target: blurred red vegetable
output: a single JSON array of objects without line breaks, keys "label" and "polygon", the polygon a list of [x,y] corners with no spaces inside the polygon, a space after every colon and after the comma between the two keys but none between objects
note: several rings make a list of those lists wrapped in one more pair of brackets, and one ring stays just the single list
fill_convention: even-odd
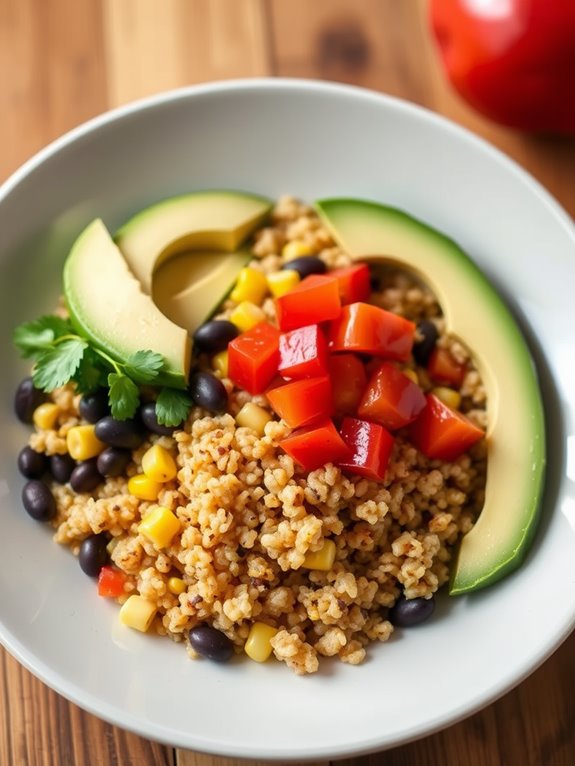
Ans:
[{"label": "blurred red vegetable", "polygon": [[494,121],[528,132],[575,134],[575,0],[430,0],[430,16],[432,28],[439,47],[444,67],[453,86],[475,108]]}]

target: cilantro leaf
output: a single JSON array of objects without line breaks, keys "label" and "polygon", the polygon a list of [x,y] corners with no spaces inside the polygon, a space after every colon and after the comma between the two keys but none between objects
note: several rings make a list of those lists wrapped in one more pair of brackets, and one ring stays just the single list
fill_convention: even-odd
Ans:
[{"label": "cilantro leaf", "polygon": [[13,335],[13,342],[25,358],[37,356],[50,348],[54,340],[59,337],[73,332],[70,324],[66,319],[53,315],[47,315],[36,320],[24,323],[15,328]]},{"label": "cilantro leaf", "polygon": [[139,402],[139,393],[138,388],[134,382],[124,374],[110,373],[108,376],[108,384],[109,388],[108,399],[110,405],[112,417],[118,420],[125,420],[131,418],[135,415]]},{"label": "cilantro leaf", "polygon": [[88,343],[79,337],[63,341],[41,353],[38,357],[32,373],[34,385],[42,390],[49,392],[69,382],[76,372],[80,364]]},{"label": "cilantro leaf", "polygon": [[162,389],[156,401],[156,416],[159,423],[166,426],[178,426],[186,419],[192,406],[192,400],[185,391],[171,388],[162,388]]},{"label": "cilantro leaf", "polygon": [[105,372],[102,368],[102,361],[92,347],[86,348],[80,364],[73,377],[78,392],[82,394],[94,392],[97,388],[106,385],[106,381]]},{"label": "cilantro leaf", "polygon": [[131,378],[135,382],[143,384],[150,383],[157,377],[164,363],[164,359],[162,355],[156,352],[149,350],[139,350],[129,356],[124,365],[125,374]]}]

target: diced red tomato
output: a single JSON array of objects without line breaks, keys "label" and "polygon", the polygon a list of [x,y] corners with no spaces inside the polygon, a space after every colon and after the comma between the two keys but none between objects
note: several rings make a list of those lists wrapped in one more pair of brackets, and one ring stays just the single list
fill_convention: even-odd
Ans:
[{"label": "diced red tomato", "polygon": [[327,375],[327,360],[328,354],[327,341],[323,332],[317,324],[299,328],[290,332],[280,335],[279,344],[280,359],[278,371],[286,379],[298,379]]},{"label": "diced red tomato", "polygon": [[274,411],[292,428],[297,428],[319,420],[325,420],[331,416],[333,409],[330,380],[328,376],[297,380],[267,391],[266,395]]},{"label": "diced red tomato", "polygon": [[107,597],[116,598],[124,594],[124,586],[126,579],[124,572],[109,565],[105,565],[100,570],[98,581],[98,594],[103,597]]},{"label": "diced red tomato", "polygon": [[334,410],[335,416],[354,415],[361,400],[367,381],[365,366],[359,358],[353,354],[343,354],[330,355],[328,361],[328,368],[331,381]]},{"label": "diced red tomato", "polygon": [[359,302],[344,306],[339,317],[331,323],[329,334],[329,349],[334,352],[341,351],[351,351],[370,354],[384,358],[405,361],[409,358],[414,340],[415,324],[407,319],[373,305]]},{"label": "diced red tomato", "polygon": [[331,419],[296,431],[279,443],[285,452],[289,455],[307,471],[315,470],[327,463],[339,463],[347,459],[349,454],[349,449],[336,429]]},{"label": "diced red tomato", "polygon": [[435,395],[429,393],[426,397],[426,406],[418,417],[411,425],[409,431],[410,439],[417,449],[429,458],[449,461],[453,461],[484,436],[484,432],[476,426],[464,415],[452,409],[439,400]]},{"label": "diced red tomato", "polygon": [[339,292],[342,305],[359,302],[368,302],[371,290],[369,268],[367,264],[357,264],[348,267],[332,270],[329,275],[336,277],[338,281]]},{"label": "diced red tomato", "polygon": [[359,475],[372,480],[380,481],[384,479],[394,443],[393,437],[384,427],[379,424],[349,417],[344,417],[340,431],[343,439],[350,449],[350,457],[346,460],[340,461],[338,465],[343,469],[351,473]]},{"label": "diced red tomato", "polygon": [[276,299],[276,310],[279,327],[283,332],[293,330],[308,325],[315,324],[334,319],[339,316],[341,305],[337,279],[329,275],[310,275],[303,280],[292,290]]},{"label": "diced red tomato", "polygon": [[261,322],[249,330],[239,335],[228,344],[228,374],[231,380],[239,387],[254,395],[263,392],[273,379],[277,372],[279,360],[279,331],[268,322]]},{"label": "diced red tomato", "polygon": [[377,422],[391,430],[401,428],[414,420],[424,408],[426,403],[425,396],[420,387],[404,374],[393,364],[389,362],[382,362],[373,374],[370,379],[358,409],[359,417]]},{"label": "diced red tomato", "polygon": [[431,353],[428,361],[427,368],[429,375],[434,382],[451,385],[459,388],[463,382],[467,370],[466,365],[456,361],[450,353],[445,349],[436,346]]}]

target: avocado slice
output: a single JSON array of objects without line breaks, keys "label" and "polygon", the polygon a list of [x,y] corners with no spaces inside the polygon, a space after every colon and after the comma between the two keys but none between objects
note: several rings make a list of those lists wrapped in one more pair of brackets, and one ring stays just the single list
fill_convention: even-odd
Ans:
[{"label": "avocado slice", "polygon": [[450,590],[451,595],[473,591],[498,581],[521,564],[535,533],[544,478],[545,442],[543,406],[533,363],[525,341],[511,314],[494,289],[470,258],[452,240],[399,210],[371,202],[354,199],[326,199],[315,203],[318,213],[337,241],[354,259],[389,263],[412,271],[434,290],[444,313],[447,329],[469,348],[486,388],[488,425],[486,436],[488,447],[488,464],[484,507],[474,527],[462,540],[453,569]]},{"label": "avocado slice", "polygon": [[204,191],[168,199],[145,209],[128,221],[117,233],[115,239],[129,267],[146,293],[151,294],[154,271],[167,259],[174,255],[193,250],[235,251],[252,231],[265,219],[271,208],[271,201],[258,196],[234,191]]},{"label": "avocado slice", "polygon": [[185,388],[190,365],[191,343],[188,333],[165,317],[150,297],[143,292],[138,281],[133,275],[102,221],[96,218],[79,236],[65,262],[63,274],[63,288],[72,323],[77,330],[118,361],[125,361],[128,356],[136,351],[150,349],[164,355],[165,369],[157,379],[157,384]]},{"label": "avocado slice", "polygon": [[154,302],[169,319],[187,330],[191,334],[214,313],[235,283],[239,272],[253,257],[246,249],[231,253],[219,252],[196,252],[179,255],[164,262],[155,273],[153,278],[152,295]]}]

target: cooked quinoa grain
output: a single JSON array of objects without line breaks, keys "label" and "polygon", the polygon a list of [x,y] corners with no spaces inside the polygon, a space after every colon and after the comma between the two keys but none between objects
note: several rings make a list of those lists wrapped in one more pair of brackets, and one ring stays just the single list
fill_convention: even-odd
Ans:
[{"label": "cooked quinoa grain", "polygon": [[[136,592],[156,608],[150,630],[184,643],[191,658],[199,656],[188,641],[189,631],[203,622],[224,633],[240,653],[254,623],[262,623],[276,630],[269,640],[274,656],[300,675],[317,671],[320,657],[336,657],[349,664],[363,663],[371,642],[387,642],[394,630],[387,613],[401,594],[407,598],[431,598],[447,581],[453,551],[461,536],[470,530],[482,506],[486,467],[485,442],[480,442],[452,463],[427,459],[398,430],[385,480],[378,482],[347,474],[331,462],[307,474],[279,447],[291,429],[272,412],[265,395],[251,396],[219,373],[229,397],[228,412],[217,416],[195,407],[182,429],[169,436],[150,435],[132,454],[124,476],[104,479],[92,493],[75,493],[68,484],[48,483],[56,501],[55,540],[78,554],[82,540],[93,534],[108,533],[110,563],[125,575],[121,604]],[[485,426],[485,390],[466,348],[445,334],[443,317],[432,293],[405,274],[384,270],[375,274],[378,284],[369,301],[415,321],[432,320],[440,333],[438,344],[468,368],[459,391],[462,411],[479,426]],[[300,242],[331,269],[348,265],[351,259],[338,248],[311,208],[289,196],[278,201],[268,225],[255,234],[253,267],[268,274],[282,267],[286,243]],[[50,395],[58,410],[52,428],[36,428],[28,443],[35,450],[48,455],[65,454],[68,429],[83,423],[79,413],[79,396],[67,386]],[[139,500],[128,492],[128,479],[143,472],[142,459],[153,444],[162,447],[176,464],[177,476],[162,484],[156,501]],[[142,530],[141,521],[159,505],[178,520],[172,524],[178,529],[164,547],[158,547]],[[335,560],[328,572],[304,567],[306,556],[321,550],[327,540],[335,544]],[[264,411],[256,429],[236,423],[236,415],[251,401]],[[407,364],[425,393],[435,388],[426,371],[411,362]],[[267,297],[261,306],[267,318],[275,322],[273,299]],[[227,299],[218,318],[229,318],[235,304]],[[199,365],[210,371],[210,357],[200,356]]]}]

